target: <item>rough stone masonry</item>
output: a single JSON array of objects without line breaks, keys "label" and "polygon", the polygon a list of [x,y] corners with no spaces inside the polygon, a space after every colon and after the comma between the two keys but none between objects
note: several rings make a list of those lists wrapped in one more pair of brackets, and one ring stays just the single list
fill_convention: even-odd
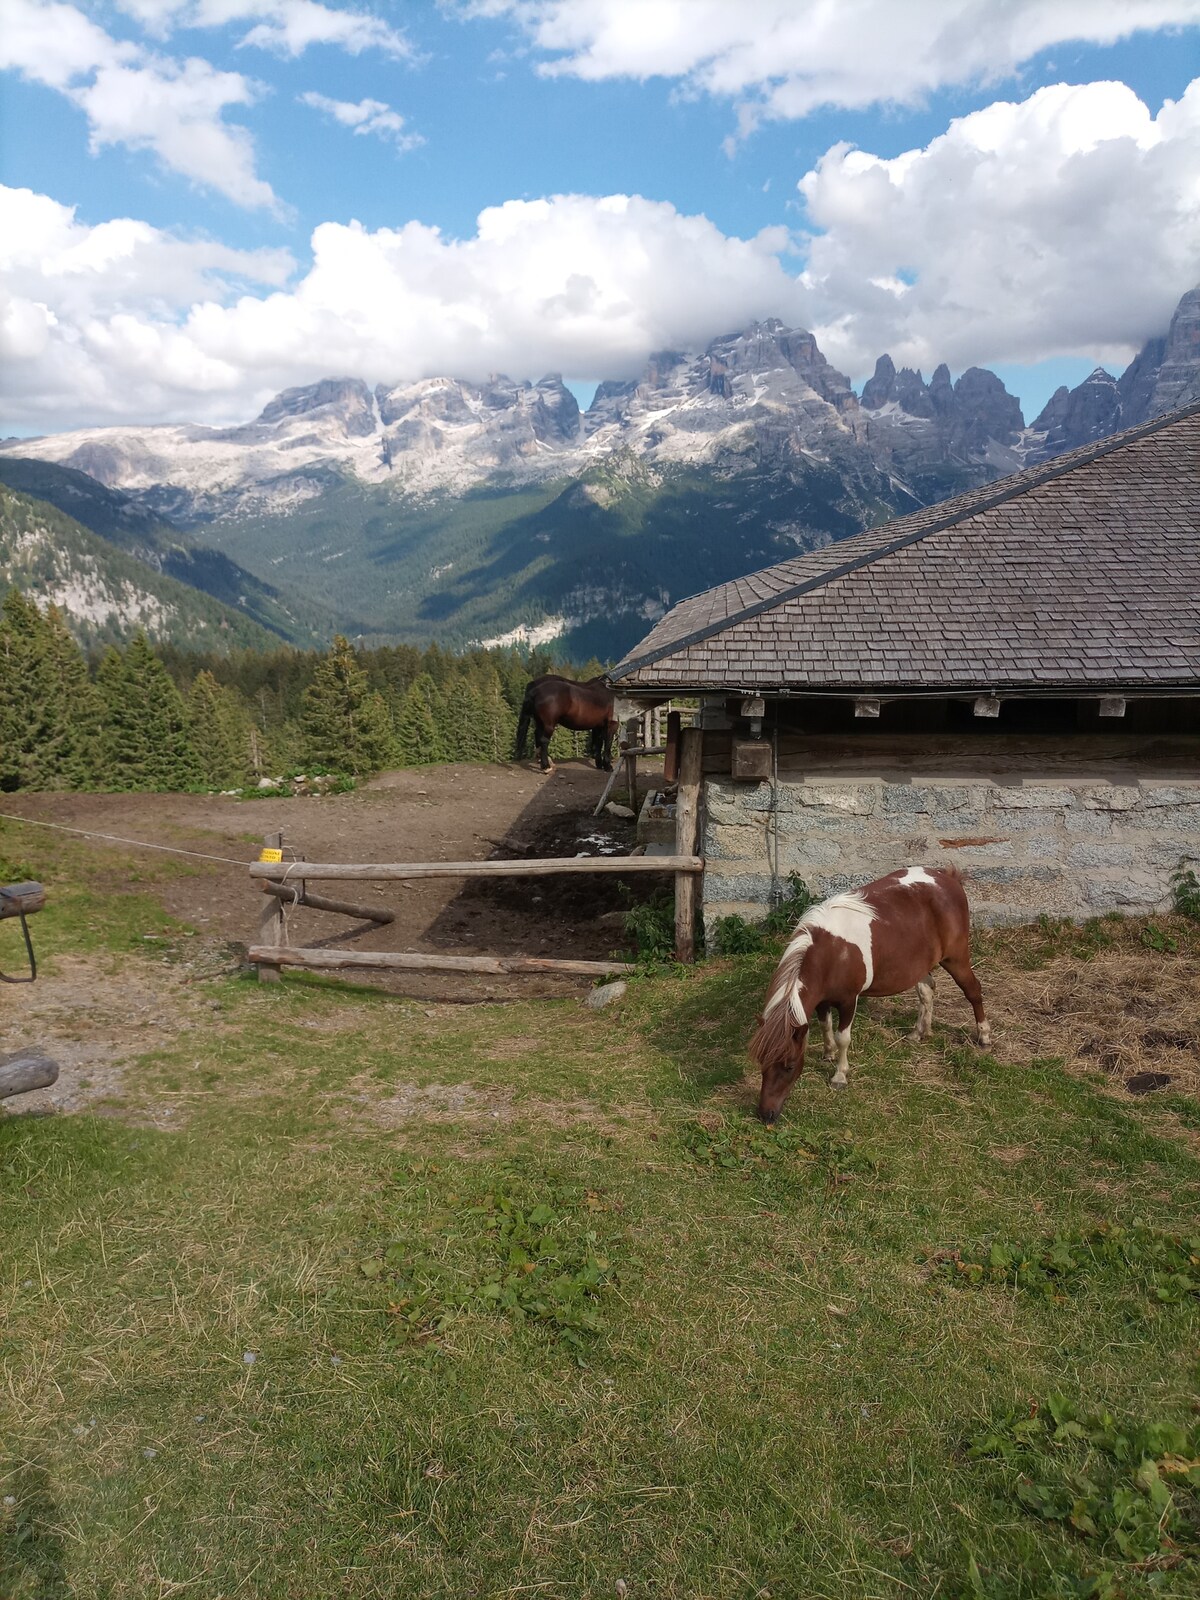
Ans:
[{"label": "rough stone masonry", "polygon": [[1200,871],[1200,781],[1057,781],[969,779],[890,782],[879,779],[792,779],[780,777],[777,804],[769,781],[752,785],[711,777],[705,785],[703,911],[707,931],[719,916],[735,913],[756,921],[768,908],[774,866],[782,879],[796,872],[819,898],[855,887],[904,865],[955,863],[965,875],[976,920],[993,925],[1047,915],[1080,919],[1109,912],[1143,914],[1170,906],[1170,878],[1181,864]]}]

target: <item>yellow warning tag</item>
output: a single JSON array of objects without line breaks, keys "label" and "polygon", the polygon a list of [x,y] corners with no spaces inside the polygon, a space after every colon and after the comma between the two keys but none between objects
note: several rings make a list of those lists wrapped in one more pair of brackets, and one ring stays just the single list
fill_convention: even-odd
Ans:
[{"label": "yellow warning tag", "polygon": [[283,859],[283,853],[281,848],[263,847],[260,853],[259,860],[262,862],[277,862],[281,863]]}]

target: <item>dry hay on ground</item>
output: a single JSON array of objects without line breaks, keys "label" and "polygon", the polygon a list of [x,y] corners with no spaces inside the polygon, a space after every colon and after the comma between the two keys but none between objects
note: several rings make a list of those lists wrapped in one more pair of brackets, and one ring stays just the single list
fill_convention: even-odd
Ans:
[{"label": "dry hay on ground", "polygon": [[1117,1087],[1124,1088],[1145,1073],[1169,1076],[1171,1093],[1200,1094],[1200,961],[1193,955],[1164,953],[1133,943],[1138,931],[1130,926],[1119,943],[1085,958],[1069,953],[1055,956],[1043,967],[1026,971],[1012,962],[1001,948],[979,965],[996,1039],[995,1053],[1003,1060],[1058,1058],[1077,1068],[1104,1071]]}]

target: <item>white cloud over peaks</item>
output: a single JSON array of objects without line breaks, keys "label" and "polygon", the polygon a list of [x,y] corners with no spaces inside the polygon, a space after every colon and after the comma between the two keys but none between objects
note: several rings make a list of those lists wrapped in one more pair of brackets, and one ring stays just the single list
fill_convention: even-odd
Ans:
[{"label": "white cloud over peaks", "polygon": [[227,107],[249,105],[258,97],[260,87],[240,74],[219,71],[203,59],[173,60],[110,37],[74,6],[33,0],[0,0],[0,67],[16,68],[30,79],[62,92],[86,112],[92,150],[113,144],[152,151],[166,167],[249,208],[277,206],[271,186],[257,175],[253,142],[247,130],[224,120]]},{"label": "white cloud over peaks", "polygon": [[927,146],[887,160],[845,145],[834,146],[798,184],[816,230],[803,277],[821,346],[835,363],[862,374],[883,350],[910,365],[1022,362],[1071,353],[1121,363],[1151,334],[1163,332],[1181,294],[1200,280],[1200,84],[1197,78],[1178,102],[1166,102],[1156,118],[1124,83],[1045,87],[1020,103],[999,102],[957,121]]},{"label": "white cloud over peaks", "polygon": [[200,404],[207,393],[226,393],[242,376],[188,345],[175,324],[181,308],[198,301],[226,299],[254,284],[268,288],[284,285],[296,266],[289,252],[281,250],[239,251],[208,240],[185,241],[134,219],[120,218],[91,227],[76,221],[73,209],[29,190],[0,187],[0,362],[4,370],[4,410],[8,421],[33,428],[56,417],[155,418],[155,405],[174,404],[182,413]]},{"label": "white cloud over peaks", "polygon": [[695,90],[738,99],[743,133],[761,118],[798,118],[823,105],[862,107],[880,102],[912,103],[942,85],[1001,81],[1043,49],[1068,41],[1108,44],[1135,32],[1200,22],[1200,0],[902,0],[684,0],[464,0],[469,13],[513,16],[544,59],[540,71],[595,81],[617,77],[679,77]]},{"label": "white cloud over peaks", "polygon": [[350,128],[356,135],[373,134],[394,143],[400,151],[408,151],[425,143],[421,135],[405,131],[405,118],[384,103],[368,98],[358,102],[342,102],[311,90],[298,96],[299,101],[321,112],[342,126]]},{"label": "white cloud over peaks", "polygon": [[[86,229],[52,200],[0,190],[0,238],[25,240],[4,317],[9,339],[8,398],[0,427],[39,428],[137,420],[237,420],[251,415],[277,390],[332,374],[355,373],[374,383],[446,373],[477,378],[505,369],[519,376],[559,370],[618,376],[635,373],[652,349],[707,341],[716,329],[772,314],[803,320],[800,290],[779,261],[789,235],[777,227],[746,241],[725,236],[709,221],[639,197],[558,196],[538,201],[512,201],[481,213],[474,237],[455,241],[420,223],[372,232],[358,225],[324,224],[313,233],[311,269],[287,289],[280,257],[210,252],[219,247],[175,240],[136,222]],[[221,280],[233,272],[258,281],[262,289],[229,294]],[[38,273],[39,256],[89,266]]]}]

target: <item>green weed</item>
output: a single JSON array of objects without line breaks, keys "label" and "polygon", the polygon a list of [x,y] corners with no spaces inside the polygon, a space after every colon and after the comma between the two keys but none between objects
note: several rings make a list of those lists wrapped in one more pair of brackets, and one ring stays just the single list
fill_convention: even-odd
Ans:
[{"label": "green weed", "polygon": [[643,964],[654,965],[673,961],[675,946],[674,900],[670,893],[664,891],[643,902],[630,905],[624,914],[622,927],[625,938],[633,941],[638,961]]},{"label": "green weed", "polygon": [[1086,1412],[1060,1396],[1053,1395],[1023,1412],[1011,1411],[969,1442],[970,1459],[994,1458],[1019,1469],[1010,1491],[1021,1507],[1043,1521],[1060,1524],[1102,1553],[1133,1562],[1200,1555],[1200,1423],[1117,1420],[1109,1411]]},{"label": "green weed", "polygon": [[358,1264],[360,1276],[387,1289],[387,1313],[399,1343],[425,1344],[443,1334],[455,1319],[469,1312],[495,1312],[539,1326],[577,1354],[583,1351],[585,1340],[600,1330],[595,1301],[614,1272],[594,1229],[582,1226],[557,1195],[532,1205],[520,1206],[506,1190],[498,1188],[461,1212],[456,1224],[448,1221],[448,1233],[457,1247],[452,1258],[437,1257],[411,1238],[396,1240]]},{"label": "green weed", "polygon": [[1200,1296],[1200,1234],[1190,1236],[1156,1230],[1139,1221],[1129,1228],[1104,1225],[1086,1234],[1071,1236],[1058,1235],[1026,1243],[1011,1243],[998,1239],[977,1252],[953,1252],[936,1260],[944,1275],[972,1286],[991,1284],[1016,1288],[1058,1300],[1088,1276],[1116,1269],[1163,1303],[1177,1303],[1190,1296]]},{"label": "green weed", "polygon": [[770,947],[774,941],[789,934],[801,917],[816,901],[801,877],[794,873],[788,876],[786,890],[761,922],[751,923],[735,913],[716,920],[711,954],[722,956],[758,953]]},{"label": "green weed", "polygon": [[697,1122],[686,1125],[681,1134],[681,1144],[688,1158],[699,1166],[745,1175],[772,1169],[815,1172],[830,1182],[843,1181],[851,1176],[874,1174],[877,1163],[847,1136],[829,1132],[806,1136],[789,1127],[724,1126],[714,1129]]},{"label": "green weed", "polygon": [[1181,862],[1180,868],[1173,875],[1171,881],[1173,909],[1176,913],[1193,921],[1200,922],[1200,879],[1193,868],[1184,867]]}]

